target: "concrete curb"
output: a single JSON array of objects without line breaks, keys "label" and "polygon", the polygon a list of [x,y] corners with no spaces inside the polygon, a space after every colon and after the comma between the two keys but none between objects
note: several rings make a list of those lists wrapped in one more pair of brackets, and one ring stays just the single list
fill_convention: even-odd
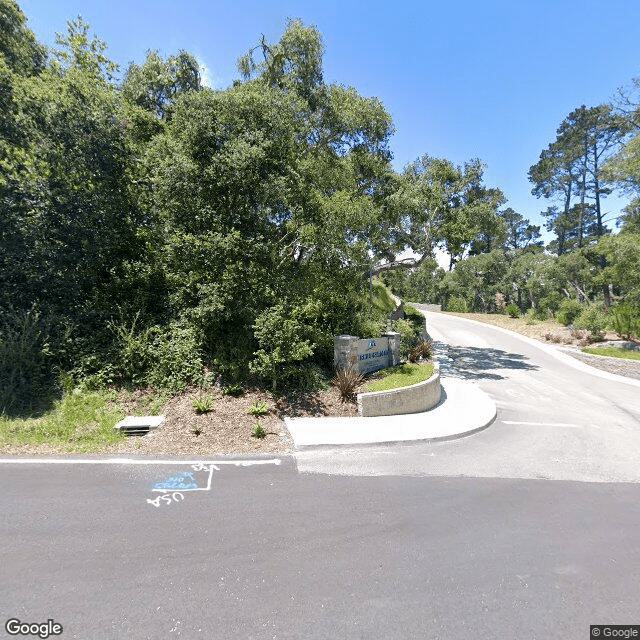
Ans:
[{"label": "concrete curb", "polygon": [[285,424],[291,435],[296,449],[344,445],[390,443],[413,441],[431,441],[455,439],[470,435],[487,427],[495,420],[497,413],[495,402],[474,383],[456,379],[443,378],[441,382],[443,392],[440,404],[426,412],[400,415],[372,417],[284,418]]}]

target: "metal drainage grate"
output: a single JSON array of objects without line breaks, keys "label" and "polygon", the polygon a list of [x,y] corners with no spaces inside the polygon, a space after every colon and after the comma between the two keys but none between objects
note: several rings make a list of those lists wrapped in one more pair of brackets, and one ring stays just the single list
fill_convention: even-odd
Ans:
[{"label": "metal drainage grate", "polygon": [[145,435],[149,433],[160,426],[164,420],[166,416],[128,416],[116,424],[114,428],[129,435]]}]

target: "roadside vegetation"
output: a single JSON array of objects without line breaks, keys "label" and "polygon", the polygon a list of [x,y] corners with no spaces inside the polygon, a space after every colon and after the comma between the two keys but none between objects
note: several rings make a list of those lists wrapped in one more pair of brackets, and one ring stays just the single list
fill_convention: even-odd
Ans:
[{"label": "roadside vegetation", "polygon": [[0,445],[47,445],[49,449],[53,448],[61,452],[94,452],[102,449],[107,445],[124,440],[125,436],[113,429],[115,425],[125,414],[113,404],[114,395],[102,392],[69,393],[56,403],[53,408],[40,418],[11,419],[0,416]]},{"label": "roadside vegetation", "polygon": [[581,351],[594,355],[614,357],[624,359],[640,361],[640,351],[614,347],[599,347],[597,348],[583,348]]}]

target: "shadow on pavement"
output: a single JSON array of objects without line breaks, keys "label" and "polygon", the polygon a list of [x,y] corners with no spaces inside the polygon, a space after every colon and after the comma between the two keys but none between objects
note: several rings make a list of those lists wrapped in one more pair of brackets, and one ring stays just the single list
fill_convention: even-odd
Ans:
[{"label": "shadow on pavement", "polygon": [[539,370],[538,366],[527,363],[527,358],[521,354],[508,353],[499,349],[487,348],[453,346],[440,342],[434,342],[436,357],[439,362],[442,376],[453,377],[470,380],[488,379],[495,380],[506,379],[506,376],[491,371],[500,369],[523,370]]}]

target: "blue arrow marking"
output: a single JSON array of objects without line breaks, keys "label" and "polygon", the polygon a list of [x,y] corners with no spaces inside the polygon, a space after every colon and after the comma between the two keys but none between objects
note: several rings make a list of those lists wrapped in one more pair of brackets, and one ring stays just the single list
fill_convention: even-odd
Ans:
[{"label": "blue arrow marking", "polygon": [[176,490],[197,489],[198,485],[194,477],[192,472],[183,472],[178,474],[167,477],[163,480],[154,484],[153,487],[154,490]]}]

